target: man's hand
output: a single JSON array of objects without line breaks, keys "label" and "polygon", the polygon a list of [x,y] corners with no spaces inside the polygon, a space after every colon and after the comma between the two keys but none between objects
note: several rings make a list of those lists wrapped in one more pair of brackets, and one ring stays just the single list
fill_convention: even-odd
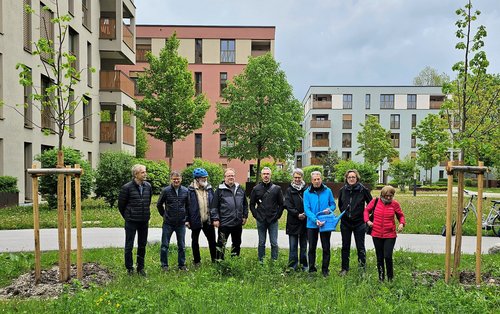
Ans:
[{"label": "man's hand", "polygon": [[298,216],[299,221],[300,220],[304,220],[306,217],[304,213],[300,213]]},{"label": "man's hand", "polygon": [[186,227],[190,229],[190,223],[186,221],[185,224]]},{"label": "man's hand", "polygon": [[220,222],[218,221],[213,221],[213,225],[215,228],[219,228]]},{"label": "man's hand", "polygon": [[242,223],[242,225],[245,225],[247,221],[247,218],[243,218]]}]

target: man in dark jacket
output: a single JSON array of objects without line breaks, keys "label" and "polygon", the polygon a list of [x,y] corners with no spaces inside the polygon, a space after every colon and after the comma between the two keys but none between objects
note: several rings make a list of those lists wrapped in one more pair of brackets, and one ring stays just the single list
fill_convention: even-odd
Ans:
[{"label": "man in dark jacket", "polygon": [[258,244],[258,259],[261,263],[265,255],[266,232],[268,231],[271,245],[271,257],[274,261],[278,259],[278,223],[283,211],[283,194],[280,186],[274,185],[271,181],[271,169],[268,167],[264,167],[261,172],[262,181],[253,188],[250,197],[250,209],[257,222],[257,228],[259,241]]},{"label": "man in dark jacket", "polygon": [[221,183],[214,194],[214,197],[210,205],[211,211],[211,217],[214,227],[218,228],[217,255],[217,260],[223,260],[225,247],[227,240],[231,236],[232,245],[231,256],[239,256],[240,254],[242,227],[246,222],[248,217],[248,205],[244,191],[239,184],[235,182],[235,171],[231,168],[227,168],[224,173],[224,182]]},{"label": "man in dark jacket", "polygon": [[365,237],[366,226],[363,219],[363,215],[366,204],[371,201],[372,197],[368,189],[359,182],[360,176],[357,170],[348,170],[345,174],[345,185],[340,189],[338,202],[340,211],[342,212],[346,211],[341,220],[342,251],[341,255],[342,263],[342,268],[339,275],[345,275],[349,269],[349,259],[352,233],[354,235],[358,257],[358,264],[360,268],[364,270],[366,262]]},{"label": "man in dark jacket", "polygon": [[138,237],[138,244],[136,261],[137,271],[140,275],[145,276],[144,265],[148,232],[148,225],[150,217],[150,207],[152,195],[152,188],[150,184],[145,181],[147,173],[144,165],[137,164],[132,167],[132,172],[133,180],[122,186],[119,196],[118,203],[118,207],[121,214],[125,221],[125,246],[124,253],[125,265],[129,275],[133,275],[133,258],[132,253],[136,232]]},{"label": "man in dark jacket", "polygon": [[287,216],[286,233],[289,237],[289,267],[294,270],[297,270],[299,260],[298,247],[300,243],[300,263],[304,271],[308,268],[307,251],[307,241],[306,216],[304,212],[303,199],[303,194],[306,188],[306,185],[303,179],[304,174],[302,169],[297,168],[292,172],[293,179],[285,194],[285,200],[284,205],[288,212]]},{"label": "man in dark jacket", "polygon": [[157,203],[157,207],[158,211],[163,218],[160,258],[162,270],[168,271],[168,254],[169,242],[174,231],[176,234],[178,250],[178,268],[181,270],[187,270],[185,263],[185,226],[187,211],[189,204],[188,189],[181,185],[182,178],[180,173],[176,171],[172,171],[170,175],[171,184],[163,189]]},{"label": "man in dark jacket", "polygon": [[216,258],[216,249],[215,230],[210,220],[210,209],[209,205],[213,198],[214,193],[212,188],[208,181],[208,172],[203,168],[196,168],[193,172],[193,176],[194,180],[188,188],[190,204],[187,217],[186,226],[192,230],[191,236],[192,242],[193,262],[195,266],[199,266],[201,262],[199,243],[199,235],[202,230],[206,237],[208,242],[212,262],[214,262]]}]

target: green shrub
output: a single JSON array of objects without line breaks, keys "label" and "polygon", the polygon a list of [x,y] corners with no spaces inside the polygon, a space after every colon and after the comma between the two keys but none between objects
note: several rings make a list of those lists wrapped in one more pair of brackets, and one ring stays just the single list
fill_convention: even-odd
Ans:
[{"label": "green shrub", "polygon": [[132,179],[131,169],[134,163],[134,157],[131,155],[124,152],[103,152],[100,157],[100,162],[97,168],[96,179],[96,186],[95,193],[97,197],[103,197],[110,206],[113,207],[118,199],[119,194],[122,186]]},{"label": "green shrub", "polygon": [[214,189],[223,181],[223,175],[224,171],[223,167],[219,164],[208,161],[201,159],[194,159],[193,164],[190,166],[185,168],[182,172],[182,185],[186,186],[190,185],[193,179],[192,173],[195,168],[203,168],[207,171],[209,176],[208,180]]},{"label": "green shrub", "polygon": [[[83,154],[69,147],[63,147],[64,157],[64,164],[73,166],[78,163],[83,170],[83,174],[81,177],[81,198],[84,199],[88,197],[92,191],[94,180],[94,173],[88,161],[83,159]],[[54,209],[57,208],[57,175],[46,175],[40,177],[39,191],[47,201],[50,208]],[[44,151],[43,153],[35,156],[35,160],[40,161],[42,168],[55,168],[57,164],[57,157],[58,149],[54,147],[53,149]],[[74,191],[74,184],[72,184],[72,201],[75,202]],[[72,182],[74,181],[74,177],[72,177]]]},{"label": "green shrub", "polygon": [[303,179],[306,183],[310,183],[311,181],[311,173],[314,171],[318,171],[322,173],[323,175],[323,167],[319,165],[310,165],[312,166],[307,166],[302,169],[304,173],[304,177]]},{"label": "green shrub", "polygon": [[377,182],[378,177],[376,169],[372,166],[367,163],[360,163],[350,160],[341,160],[336,166],[336,178],[337,182],[344,182],[344,176],[346,171],[352,169],[356,169],[359,173],[361,178],[361,182],[369,185],[373,187]]},{"label": "green shrub", "polygon": [[167,162],[163,160],[153,161],[155,160],[141,159],[136,159],[135,163],[142,164],[146,166],[147,176],[147,180],[152,186],[154,194],[160,194],[162,189],[169,184],[170,180],[169,178],[170,172]]},{"label": "green shrub", "polygon": [[0,192],[13,193],[19,192],[18,188],[17,187],[17,179],[16,177],[8,176],[0,176]]},{"label": "green shrub", "polygon": [[272,172],[272,176],[271,178],[272,182],[280,182],[282,183],[287,182],[291,182],[292,178],[291,173],[286,168],[286,164],[282,169],[278,169],[276,163],[272,163],[266,161],[261,163],[261,171],[264,167],[268,167],[270,168]]}]

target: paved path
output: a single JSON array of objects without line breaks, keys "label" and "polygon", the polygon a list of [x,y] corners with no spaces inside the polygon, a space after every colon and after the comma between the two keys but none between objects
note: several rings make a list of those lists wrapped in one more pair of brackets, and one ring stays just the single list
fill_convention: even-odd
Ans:
[{"label": "paved path", "polygon": [[[397,239],[395,249],[401,249],[414,252],[433,253],[444,253],[445,249],[445,237],[438,235],[400,234]],[[124,228],[83,228],[83,248],[124,247]],[[26,229],[24,230],[0,230],[0,252],[9,252],[34,251],[34,233],[32,229]],[[41,250],[45,251],[58,249],[57,235],[57,229],[42,229],[40,232],[41,242]],[[256,248],[258,243],[257,229],[244,229],[242,237],[242,247]],[[462,252],[468,254],[474,254],[476,247],[476,238],[471,236],[463,236]],[[500,237],[482,237],[482,252],[487,253],[489,248],[500,243]],[[150,243],[159,242],[161,238],[161,228],[150,228],[148,239]],[[279,244],[280,248],[288,248],[288,237],[283,230],[279,230]],[[332,248],[337,248],[341,246],[341,237],[340,232],[333,232],[331,240]],[[186,245],[191,246],[191,232],[187,229],[186,236]],[[366,237],[366,245],[367,249],[373,249],[373,244],[369,236]],[[200,238],[200,246],[207,247],[206,238],[202,235]],[[76,249],[76,230],[73,230],[72,247]],[[269,248],[269,239],[267,245]],[[354,248],[354,239],[352,243]],[[175,239],[171,240],[175,243]]]}]

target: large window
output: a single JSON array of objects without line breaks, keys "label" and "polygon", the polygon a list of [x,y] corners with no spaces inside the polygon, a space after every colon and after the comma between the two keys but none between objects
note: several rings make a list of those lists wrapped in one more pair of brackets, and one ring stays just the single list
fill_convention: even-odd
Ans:
[{"label": "large window", "polygon": [[407,109],[416,109],[417,105],[417,95],[415,94],[408,94],[407,97]]},{"label": "large window", "polygon": [[225,88],[226,88],[227,84],[227,72],[220,72],[220,96],[222,96],[222,93]]},{"label": "large window", "polygon": [[220,43],[220,62],[223,63],[235,63],[235,41],[236,40],[233,39],[229,40],[221,40]]},{"label": "large window", "polygon": [[352,157],[352,153],[348,151],[343,151],[342,154],[342,160],[351,160]]},{"label": "large window", "polygon": [[400,146],[400,134],[398,133],[392,133],[391,136],[392,146],[395,148],[399,148]]},{"label": "large window", "polygon": [[198,133],[196,133],[195,136],[195,158],[202,158],[202,134]]},{"label": "large window", "polygon": [[26,5],[31,7],[31,0],[23,0],[23,46],[26,51],[31,52],[32,50],[32,42],[31,44],[32,38],[32,14],[26,11],[25,9]]},{"label": "large window", "polygon": [[[54,112],[51,106],[47,105],[48,106],[42,106],[41,111],[41,125],[42,129],[49,130],[55,130]],[[43,75],[41,77],[41,91],[43,95],[43,102],[50,104],[53,96],[46,91],[52,84],[49,78]]]},{"label": "large window", "polygon": [[352,114],[343,114],[343,129],[352,129]]},{"label": "large window", "polygon": [[[3,75],[3,55],[4,54],[0,53],[0,101],[3,100],[3,90],[4,86]],[[0,119],[3,119],[3,107],[0,103]]]},{"label": "large window", "polygon": [[365,97],[365,109],[370,109],[371,103],[371,94],[366,94]]},{"label": "large window", "polygon": [[380,109],[394,109],[394,94],[381,94],[380,97]]},{"label": "large window", "polygon": [[82,15],[83,13],[82,20],[82,25],[86,27],[86,28],[90,30],[91,22],[91,12],[90,8],[91,2],[90,0],[82,0]]},{"label": "large window", "polygon": [[203,58],[202,43],[202,39],[195,39],[195,63],[199,64],[203,62]]},{"label": "large window", "polygon": [[198,95],[202,93],[202,73],[200,72],[195,72],[195,94]]},{"label": "large window", "polygon": [[92,139],[92,99],[86,96],[82,96],[84,97],[84,103],[82,104],[83,110],[83,139],[89,141],[93,140]]},{"label": "large window", "polygon": [[352,109],[352,94],[343,94],[343,109]]},{"label": "large window", "polygon": [[[44,39],[48,41],[48,42],[52,42],[52,47],[53,49],[54,35],[54,26],[51,22],[54,14],[49,10],[44,10],[45,5],[42,3],[40,3],[41,8],[40,9],[40,39]],[[43,60],[47,61],[52,57],[50,53],[46,52],[42,52],[40,55]]]},{"label": "large window", "polygon": [[147,58],[146,56],[147,52],[151,52],[151,44],[137,44],[136,47],[136,61],[139,62],[147,62]]},{"label": "large window", "polygon": [[390,128],[393,129],[399,129],[400,127],[400,115],[398,114],[391,114],[390,117]]},{"label": "large window", "polygon": [[90,87],[92,87],[92,46],[90,42],[87,42],[87,85]]},{"label": "large window", "polygon": [[221,157],[226,157],[227,155],[223,152],[223,148],[228,147],[232,147],[234,143],[228,140],[226,134],[221,133],[220,136],[220,148],[219,152]]},{"label": "large window", "polygon": [[[69,117],[68,125],[69,131],[68,129],[69,137],[71,138],[75,138],[75,111],[73,110]],[[74,101],[74,91],[75,90],[71,89],[69,91],[69,98],[68,100],[70,103]],[[70,108],[74,108],[71,104]]]},{"label": "large window", "polygon": [[352,146],[352,134],[350,133],[343,133],[342,136],[342,147],[345,148],[351,148]]},{"label": "large window", "polygon": [[416,148],[416,140],[417,142],[416,138],[416,135],[412,134],[411,137],[411,148]]},{"label": "large window", "polygon": [[411,127],[412,129],[416,128],[417,122],[417,116],[416,114],[412,114],[411,121]]},{"label": "large window", "polygon": [[[33,114],[32,95],[31,97],[32,91],[32,86],[28,85],[24,87],[24,126],[27,128],[32,128]],[[32,76],[32,71],[33,70],[29,69],[29,73],[30,79]]]},{"label": "large window", "polygon": [[71,28],[69,28],[69,38],[68,42],[69,48],[69,53],[77,59],[71,63],[71,66],[77,71],[79,71],[79,36],[77,32]]}]

